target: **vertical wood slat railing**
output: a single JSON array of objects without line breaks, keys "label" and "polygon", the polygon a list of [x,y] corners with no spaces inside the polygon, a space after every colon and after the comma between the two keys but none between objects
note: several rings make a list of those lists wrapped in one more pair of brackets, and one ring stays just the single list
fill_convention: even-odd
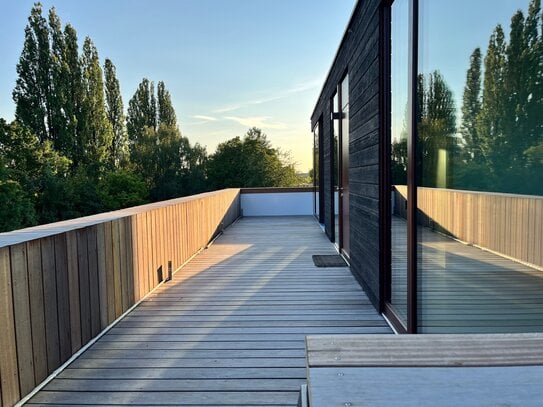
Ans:
[{"label": "vertical wood slat railing", "polygon": [[227,189],[123,210],[0,234],[0,406],[12,406],[23,398],[82,347],[153,289],[167,276],[169,261],[174,271],[210,242],[220,229],[229,225],[239,216],[239,189]]},{"label": "vertical wood slat railing", "polygon": [[[418,224],[429,227],[452,236],[464,242],[484,248],[519,261],[543,268],[543,196],[537,196],[506,194],[420,187],[417,189],[418,209]],[[407,195],[407,186],[397,185],[394,187],[395,211],[397,215],[405,217],[404,208]]]}]

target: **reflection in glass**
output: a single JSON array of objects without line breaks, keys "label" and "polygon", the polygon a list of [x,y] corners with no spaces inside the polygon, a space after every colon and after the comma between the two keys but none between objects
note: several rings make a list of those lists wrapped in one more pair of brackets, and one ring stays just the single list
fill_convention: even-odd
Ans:
[{"label": "reflection in glass", "polygon": [[391,193],[391,206],[392,210],[391,221],[391,294],[390,302],[398,316],[406,325],[407,313],[407,226],[406,222],[407,190],[407,116],[409,61],[409,0],[396,0],[392,5],[391,46],[391,165],[390,171],[393,189]]},{"label": "reflection in glass", "polygon": [[341,249],[348,256],[350,253],[350,236],[349,213],[349,128],[349,77],[348,73],[343,79],[340,85],[340,108],[341,112],[340,127],[341,135],[340,139],[341,149],[341,165],[340,174],[341,178],[340,183],[340,203],[341,207],[339,212],[342,219],[341,228]]},{"label": "reflection in glass", "polygon": [[539,215],[543,209],[543,108],[542,19],[539,4],[536,0],[480,1],[420,0],[419,57],[417,92],[417,149],[418,317],[418,332],[518,332],[543,331],[543,257],[539,254],[543,245],[543,216]]},{"label": "reflection in glass", "polygon": [[313,195],[314,213],[315,217],[320,221],[320,208],[319,193],[320,195],[319,186],[319,173],[320,169],[319,156],[319,124],[317,124],[314,129],[314,135],[313,158],[313,168],[312,173],[314,193]]},{"label": "reflection in glass", "polygon": [[[338,140],[339,130],[339,121],[332,118],[333,136],[333,180],[334,202],[334,241],[339,245],[339,202],[338,198],[339,184],[340,180],[339,179],[339,154],[338,150],[339,146]],[[339,106],[339,98],[337,92],[336,92],[332,100],[332,112],[337,113],[340,111]]]}]

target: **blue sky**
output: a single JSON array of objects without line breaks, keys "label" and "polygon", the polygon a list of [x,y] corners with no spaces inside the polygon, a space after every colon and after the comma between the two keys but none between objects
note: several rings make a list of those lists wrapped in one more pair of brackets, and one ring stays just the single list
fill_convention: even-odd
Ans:
[{"label": "blue sky", "polygon": [[[42,2],[45,12],[54,5],[63,23],[69,22],[76,28],[81,43],[86,35],[91,37],[98,49],[102,63],[107,56],[116,65],[125,106],[143,77],[156,81],[163,80],[171,92],[181,131],[193,142],[199,142],[213,151],[218,143],[245,133],[249,127],[256,126],[265,130],[274,145],[290,152],[299,169],[305,171],[311,167],[311,137],[309,118],[353,8],[355,0],[71,0],[46,0]],[[0,117],[13,120],[14,108],[11,95],[16,78],[16,66],[22,47],[24,30],[33,0],[4,0],[2,6],[4,16],[0,31]]]}]

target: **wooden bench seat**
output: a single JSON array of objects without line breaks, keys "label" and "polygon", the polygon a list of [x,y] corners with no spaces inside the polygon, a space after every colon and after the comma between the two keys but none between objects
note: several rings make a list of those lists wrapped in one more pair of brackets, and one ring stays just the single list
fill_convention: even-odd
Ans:
[{"label": "wooden bench seat", "polygon": [[524,334],[408,335],[395,336],[387,335],[316,335],[306,337],[309,403],[311,407],[332,406],[543,406],[543,333]]}]

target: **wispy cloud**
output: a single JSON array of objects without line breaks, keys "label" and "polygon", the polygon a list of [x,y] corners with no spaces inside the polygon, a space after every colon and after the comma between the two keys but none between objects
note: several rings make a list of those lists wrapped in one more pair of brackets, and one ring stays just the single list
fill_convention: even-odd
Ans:
[{"label": "wispy cloud", "polygon": [[256,116],[250,117],[227,116],[224,118],[238,123],[246,127],[257,127],[263,129],[283,129],[287,127],[284,123],[276,122],[269,122],[269,117]]},{"label": "wispy cloud", "polygon": [[194,115],[193,118],[202,120],[207,121],[215,121],[218,120],[214,117],[203,115]]},{"label": "wispy cloud", "polygon": [[216,113],[225,113],[236,110],[240,109],[243,106],[241,105],[230,105],[232,106],[228,106],[217,109],[212,112]]},{"label": "wispy cloud", "polygon": [[282,91],[270,92],[269,96],[267,96],[257,99],[248,101],[233,105],[227,106],[214,110],[214,113],[225,113],[241,109],[242,108],[266,103],[282,99],[292,95],[316,88],[320,85],[321,79],[308,81],[297,84],[290,88]]}]

